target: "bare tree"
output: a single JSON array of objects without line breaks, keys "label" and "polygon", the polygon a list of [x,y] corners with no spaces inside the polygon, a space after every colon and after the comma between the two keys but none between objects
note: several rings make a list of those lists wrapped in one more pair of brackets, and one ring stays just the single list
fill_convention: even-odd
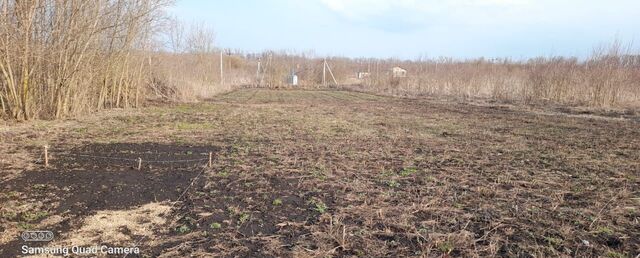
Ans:
[{"label": "bare tree", "polygon": [[214,51],[215,33],[213,29],[206,26],[203,22],[194,23],[190,27],[189,34],[186,36],[185,43],[186,50],[191,53],[200,54],[209,54]]},{"label": "bare tree", "polygon": [[167,31],[168,44],[170,49],[173,53],[181,53],[185,51],[185,27],[183,23],[179,21],[176,17],[172,17],[168,22]]}]

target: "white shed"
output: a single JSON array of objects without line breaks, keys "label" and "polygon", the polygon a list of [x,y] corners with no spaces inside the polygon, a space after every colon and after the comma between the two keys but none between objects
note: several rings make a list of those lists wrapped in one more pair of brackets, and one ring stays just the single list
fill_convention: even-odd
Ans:
[{"label": "white shed", "polygon": [[393,78],[402,78],[407,76],[407,71],[404,69],[396,66],[392,68],[392,74]]},{"label": "white shed", "polygon": [[288,77],[288,84],[293,86],[297,86],[298,84],[298,77],[295,73],[291,73]]}]

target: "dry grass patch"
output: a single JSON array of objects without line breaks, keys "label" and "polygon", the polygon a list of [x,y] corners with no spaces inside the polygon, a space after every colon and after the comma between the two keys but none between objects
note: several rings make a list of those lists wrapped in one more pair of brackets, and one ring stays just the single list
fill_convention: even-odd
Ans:
[{"label": "dry grass patch", "polygon": [[123,244],[127,246],[132,245],[141,237],[153,237],[155,229],[162,229],[162,227],[167,221],[166,217],[171,209],[168,203],[149,203],[134,209],[128,210],[112,210],[98,211],[95,215],[85,218],[81,227],[64,235],[64,239],[58,242],[51,243],[54,245],[83,246],[93,245],[100,243]]}]

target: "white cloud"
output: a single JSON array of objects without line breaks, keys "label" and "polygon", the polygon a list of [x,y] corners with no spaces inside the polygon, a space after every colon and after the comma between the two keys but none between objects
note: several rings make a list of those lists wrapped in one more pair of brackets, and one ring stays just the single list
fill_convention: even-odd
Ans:
[{"label": "white cloud", "polygon": [[368,0],[370,1],[362,0],[322,0],[320,1],[330,9],[349,18],[358,20],[367,18],[368,16],[377,15],[388,11],[396,5],[401,5],[400,2],[409,2],[405,0],[396,1],[380,0]]},{"label": "white cloud", "polygon": [[374,27],[385,29],[396,24],[412,27],[423,27],[431,25],[456,24],[483,25],[528,22],[533,22],[540,20],[531,11],[533,5],[531,0],[450,0],[446,1],[440,0],[320,0],[328,9],[349,20]]},{"label": "white cloud", "polygon": [[530,2],[526,0],[467,0],[465,1],[457,1],[462,3],[465,4],[481,6],[519,6],[529,4]]},{"label": "white cloud", "polygon": [[447,1],[437,0],[350,0],[319,0],[330,9],[351,18],[366,18],[367,16],[378,15],[396,9],[426,13],[451,10],[455,8],[472,8],[477,7],[492,8],[516,7],[530,4],[529,0],[449,0]]}]

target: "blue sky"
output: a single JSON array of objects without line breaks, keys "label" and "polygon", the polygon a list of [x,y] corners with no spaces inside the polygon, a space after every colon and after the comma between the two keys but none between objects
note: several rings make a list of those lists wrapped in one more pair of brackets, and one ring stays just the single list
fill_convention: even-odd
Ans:
[{"label": "blue sky", "polygon": [[313,51],[317,56],[329,55],[355,57],[389,57],[412,59],[422,56],[433,57],[445,56],[458,58],[493,57],[525,58],[529,57],[558,55],[573,56],[587,56],[594,47],[612,41],[617,38],[625,42],[637,41],[640,37],[640,1],[636,0],[423,0],[236,0],[232,1],[214,0],[179,0],[168,10],[170,14],[187,23],[202,22],[213,28],[216,34],[216,46],[252,52],[267,50]]}]

